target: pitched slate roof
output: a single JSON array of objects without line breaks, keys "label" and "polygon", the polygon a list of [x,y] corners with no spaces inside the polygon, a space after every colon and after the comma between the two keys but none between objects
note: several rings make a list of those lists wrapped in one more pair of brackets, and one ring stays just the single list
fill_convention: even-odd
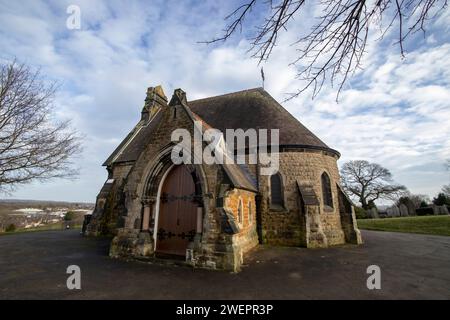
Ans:
[{"label": "pitched slate roof", "polygon": [[[225,134],[225,129],[241,129],[246,130],[250,128],[259,129],[280,129],[279,145],[324,150],[339,155],[339,153],[329,147],[295,118],[262,88],[256,88],[187,102],[189,109],[193,112],[195,117],[214,128],[221,130]],[[120,162],[135,161],[146,146],[146,142],[156,128],[162,114],[158,114],[148,125],[144,126],[140,123],[135,127],[108,158],[103,165],[107,165]],[[268,142],[270,143],[270,133]]]},{"label": "pitched slate roof", "polygon": [[279,144],[287,146],[291,145],[301,147],[308,147],[326,150],[338,154],[337,151],[331,149],[315,135],[303,125],[262,88],[256,88],[242,91],[188,102],[189,108],[213,127],[220,130],[225,134],[225,129],[229,128],[234,129],[240,128],[246,130],[250,128],[259,129],[279,129],[280,136]]},{"label": "pitched slate roof", "polygon": [[158,112],[151,121],[147,123],[139,122],[119,145],[107,159],[103,164],[104,167],[113,163],[125,162],[129,162],[136,161],[140,154],[144,149],[149,136],[151,136],[156,129],[162,116],[162,112]]},{"label": "pitched slate roof", "polygon": [[[233,163],[222,163],[221,166],[230,180],[233,186],[239,188],[256,192],[258,191],[256,181],[252,179],[248,171],[244,166]],[[192,110],[186,103],[185,101],[182,101],[181,104],[185,109],[185,110],[192,121],[200,121],[202,124],[202,134],[204,131],[213,127],[195,113]]]}]

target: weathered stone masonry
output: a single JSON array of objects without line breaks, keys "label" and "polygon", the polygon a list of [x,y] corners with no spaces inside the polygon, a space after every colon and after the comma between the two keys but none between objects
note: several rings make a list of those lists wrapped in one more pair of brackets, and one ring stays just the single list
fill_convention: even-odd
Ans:
[{"label": "weathered stone masonry", "polygon": [[[336,161],[340,154],[327,146],[293,117],[262,89],[254,89],[221,96],[188,102],[183,91],[177,88],[169,104],[161,87],[147,89],[147,96],[140,120],[136,126],[105,162],[108,172],[108,179],[98,195],[95,210],[87,231],[92,235],[109,233],[115,235],[111,244],[110,255],[114,257],[131,257],[152,258],[171,248],[162,249],[163,244],[173,243],[180,248],[187,263],[200,267],[238,271],[247,252],[260,243],[291,246],[322,247],[346,243],[361,243],[361,237],[356,225],[352,204],[340,188],[340,179]],[[260,174],[260,166],[252,164],[246,165],[191,164],[185,165],[189,178],[183,178],[186,185],[192,185],[193,194],[186,195],[170,194],[168,198],[162,194],[162,189],[167,187],[166,179],[176,179],[174,165],[169,158],[175,143],[171,141],[171,134],[175,129],[184,128],[194,137],[194,121],[201,121],[206,128],[216,128],[224,132],[226,128],[246,130],[252,128],[280,129],[279,179],[282,185],[271,185],[271,177]],[[179,230],[180,220],[183,226],[190,219],[190,233],[170,231]],[[176,212],[165,212],[171,200],[178,205]],[[281,202],[274,206],[272,192],[282,195]],[[189,203],[191,219],[184,210]],[[164,223],[169,223],[169,239],[165,228]],[[329,181],[329,186],[323,186],[323,181]],[[328,179],[321,180],[323,173]]]}]

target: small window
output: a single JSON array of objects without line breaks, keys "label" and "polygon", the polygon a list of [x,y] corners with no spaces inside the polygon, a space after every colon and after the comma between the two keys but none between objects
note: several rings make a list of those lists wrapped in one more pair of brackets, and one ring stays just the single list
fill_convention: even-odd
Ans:
[{"label": "small window", "polygon": [[279,173],[272,175],[270,181],[271,201],[271,206],[274,207],[283,207],[284,203],[283,202],[283,196],[281,179],[281,175]]},{"label": "small window", "polygon": [[248,205],[248,218],[249,224],[252,223],[253,216],[251,215],[253,215],[252,208],[252,204],[251,200],[249,200]]},{"label": "small window", "polygon": [[327,173],[325,172],[324,172],[321,177],[322,189],[323,202],[324,206],[327,206],[333,208],[333,201],[331,187],[330,179]]},{"label": "small window", "polygon": [[243,204],[241,199],[239,199],[238,210],[238,220],[239,224],[242,224],[243,222]]}]

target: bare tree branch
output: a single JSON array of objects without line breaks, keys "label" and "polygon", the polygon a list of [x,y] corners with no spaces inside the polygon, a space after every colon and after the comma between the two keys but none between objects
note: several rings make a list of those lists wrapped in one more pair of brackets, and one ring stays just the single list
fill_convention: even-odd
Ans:
[{"label": "bare tree branch", "polygon": [[12,189],[18,185],[28,183],[36,180],[41,181],[53,178],[67,178],[74,177],[78,171],[73,167],[70,158],[81,151],[80,139],[75,131],[71,129],[69,121],[58,122],[51,119],[51,115],[54,110],[53,99],[56,88],[55,83],[47,84],[41,79],[39,70],[33,72],[26,65],[15,62],[0,65],[0,191],[5,192]]},{"label": "bare tree branch", "polygon": [[343,165],[341,171],[342,185],[345,191],[358,199],[364,209],[368,208],[370,203],[380,199],[386,199],[393,200],[398,199],[398,197],[405,194],[407,188],[402,185],[393,183],[392,179],[392,175],[389,170],[377,164],[362,160],[357,160],[353,161],[349,161]]},{"label": "bare tree branch", "polygon": [[226,40],[233,34],[234,34],[238,27],[240,32],[242,31],[242,24],[245,19],[247,14],[251,12],[252,8],[255,4],[257,0],[252,0],[248,3],[244,4],[240,6],[227,16],[225,19],[226,20],[234,18],[236,19],[225,28],[223,36],[214,39],[209,41],[204,41],[200,43],[207,43],[207,44]]},{"label": "bare tree branch", "polygon": [[[316,3],[321,7],[323,14],[318,18],[319,22],[303,35],[293,44],[297,46],[298,56],[291,64],[297,67],[298,71],[296,78],[304,83],[297,91],[289,94],[288,100],[296,97],[311,87],[313,99],[319,92],[327,79],[333,84],[338,84],[337,99],[344,85],[350,76],[361,67],[362,58],[366,51],[367,41],[371,30],[375,27],[379,27],[382,31],[383,37],[389,29],[395,26],[399,28],[397,43],[400,49],[400,53],[403,57],[405,52],[403,43],[408,36],[420,30],[424,32],[426,23],[447,8],[448,0],[323,0]],[[278,40],[281,31],[288,31],[288,24],[300,13],[306,2],[305,0],[271,0],[261,2],[269,14],[255,27],[253,36],[249,38],[251,56],[262,62],[268,60]],[[256,4],[256,0],[252,0],[241,5],[225,18],[230,22],[225,29],[223,35],[205,43],[211,43],[228,40],[237,30],[241,32],[252,9]],[[382,26],[382,21],[385,16],[391,19],[387,26]]]}]

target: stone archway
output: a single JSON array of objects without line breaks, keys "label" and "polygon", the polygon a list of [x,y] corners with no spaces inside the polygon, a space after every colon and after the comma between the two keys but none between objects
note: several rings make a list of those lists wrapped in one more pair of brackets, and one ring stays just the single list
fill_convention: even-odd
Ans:
[{"label": "stone archway", "polygon": [[[141,215],[141,231],[149,232],[152,238],[155,252],[163,252],[171,254],[188,255],[185,248],[183,254],[180,249],[176,252],[169,252],[162,247],[157,242],[166,240],[169,235],[173,238],[175,235],[188,240],[189,244],[189,248],[199,245],[201,241],[205,219],[204,213],[209,206],[208,197],[204,197],[208,189],[206,178],[201,166],[188,164],[184,165],[174,165],[170,158],[171,148],[167,148],[162,151],[145,171],[146,178],[143,187],[141,200],[142,204]],[[162,227],[160,231],[160,218],[165,211],[174,209],[165,205],[165,202],[173,202],[174,206],[185,207],[182,202],[189,197],[195,206],[196,215],[195,218],[195,226],[192,230],[193,222],[189,223],[190,229],[178,231],[172,230]],[[185,193],[182,189],[180,193],[172,192],[171,196],[165,196],[163,188],[167,179],[171,180],[171,173],[178,167],[182,167],[183,176],[189,183],[189,194],[183,194]],[[195,208],[189,206],[192,217]],[[165,216],[162,221],[163,224],[168,221],[164,221]],[[186,201],[184,205],[189,204]]]}]

